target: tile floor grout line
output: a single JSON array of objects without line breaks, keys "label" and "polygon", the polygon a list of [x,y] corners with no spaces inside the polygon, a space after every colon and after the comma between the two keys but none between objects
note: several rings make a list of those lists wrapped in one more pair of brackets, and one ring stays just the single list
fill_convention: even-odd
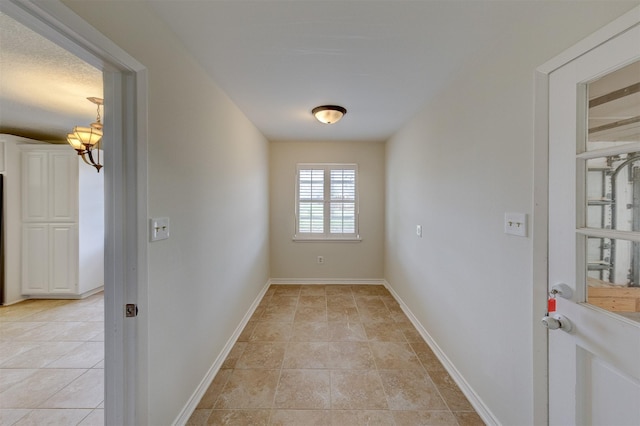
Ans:
[{"label": "tile floor grout line", "polygon": [[[97,319],[96,310],[103,306],[103,302],[92,301],[88,304],[89,298],[82,301],[57,301],[52,303],[48,300],[36,300],[24,301],[22,307],[0,307],[1,320],[0,325],[4,332],[13,323],[18,328],[20,323],[35,323],[39,325],[30,330],[39,330],[40,333],[50,327],[52,335],[33,340],[19,340],[3,337],[2,342],[13,342],[17,349],[15,353],[3,361],[0,371],[22,370],[31,372],[14,383],[10,383],[2,393],[5,397],[9,395],[17,397],[16,401],[25,401],[26,407],[6,407],[2,410],[18,410],[21,414],[19,418],[13,418],[11,422],[18,422],[28,418],[33,422],[34,413],[46,413],[50,414],[74,411],[87,414],[80,419],[75,419],[74,424],[84,421],[92,413],[104,408],[97,408],[103,404],[104,398],[93,407],[64,408],[42,407],[51,399],[68,389],[102,361],[97,362],[90,368],[83,366],[70,365],[66,367],[49,368],[53,364],[74,351],[68,347],[76,348],[98,337],[100,333],[86,333],[82,338],[78,337],[85,331],[80,331],[78,335],[68,334],[77,332],[75,325],[90,323],[77,317],[79,310],[92,310],[92,322],[97,323],[104,322]],[[37,402],[29,402],[18,394],[10,392],[27,379],[36,380],[39,371],[46,375],[52,374],[56,375],[55,371],[76,371],[74,378],[69,381],[60,382],[61,388],[57,385],[51,386],[52,394],[48,391],[37,398]],[[38,356],[44,363],[38,367],[26,365],[13,367],[6,365],[13,360],[24,359],[25,353],[33,350],[35,356],[39,348],[45,348],[51,344],[59,344],[64,353],[47,360],[46,353]],[[75,315],[76,317],[61,317],[68,314]],[[67,330],[59,330],[67,327],[72,327]],[[95,339],[95,343],[102,342]]]},{"label": "tile floor grout line", "polygon": [[[331,333],[329,328],[326,329],[327,336],[325,337],[304,335],[302,339],[294,340],[293,334],[295,329],[296,321],[296,314],[302,306],[304,286],[299,286],[296,296],[295,304],[291,313],[293,319],[287,320],[285,324],[289,325],[288,332],[285,336],[280,335],[281,331],[277,331],[282,327],[275,328],[270,335],[268,327],[263,326],[260,333],[264,342],[273,342],[281,340],[285,340],[284,351],[279,365],[278,378],[276,383],[270,410],[264,414],[263,420],[267,420],[268,424],[288,418],[293,420],[298,417],[298,421],[308,421],[307,416],[312,415],[311,412],[322,412],[325,414],[318,414],[331,424],[339,424],[334,421],[344,422],[348,418],[350,418],[349,422],[356,421],[363,421],[366,419],[371,419],[370,414],[387,424],[397,424],[397,415],[405,421],[418,422],[418,418],[423,415],[426,420],[434,416],[433,419],[446,419],[447,424],[454,425],[458,425],[462,424],[451,409],[450,403],[445,399],[440,388],[435,383],[428,370],[424,360],[418,354],[417,350],[407,336],[411,334],[411,339],[415,341],[414,336],[403,328],[399,328],[403,322],[396,316],[391,316],[393,320],[386,325],[391,329],[398,329],[402,334],[384,333],[375,332],[373,336],[368,333],[364,323],[369,324],[369,331],[374,332],[377,324],[375,318],[368,318],[374,322],[363,321],[362,313],[366,303],[359,308],[356,302],[357,297],[354,289],[349,285],[349,298],[355,308],[355,312],[362,326],[363,336],[354,336],[346,330],[347,335],[341,336],[337,336],[337,340],[331,337]],[[325,362],[328,364],[323,364],[321,368],[315,368],[316,364],[302,363],[303,367],[293,368],[300,363],[294,362],[291,366],[293,370],[327,371],[329,375],[328,385],[328,389],[325,394],[328,398],[328,409],[322,408],[295,408],[297,402],[288,408],[284,407],[280,409],[276,406],[279,388],[282,383],[288,353],[295,357],[296,352],[292,349],[299,343],[307,344],[307,346],[314,342],[325,342],[326,348],[329,349],[333,342],[338,343],[356,343],[363,340],[367,343],[366,347],[369,353],[372,358],[371,367],[366,368],[367,371],[375,372],[375,380],[378,384],[380,391],[380,396],[384,395],[384,399],[386,402],[386,409],[375,408],[367,409],[368,404],[356,404],[354,409],[353,402],[347,402],[346,406],[339,410],[333,404],[334,377],[333,372],[361,371],[359,364],[355,368],[332,369],[331,358],[330,352],[325,352]],[[384,358],[373,356],[373,346],[385,342],[390,343],[388,346],[408,347],[412,358],[417,359],[416,367],[422,371],[421,376],[425,379],[417,381],[425,384],[420,386],[432,385],[426,387],[433,396],[438,398],[443,402],[442,409],[433,410],[429,410],[428,407],[402,410],[402,406],[397,406],[395,410],[391,408],[389,390],[384,384],[381,373],[379,361],[387,359],[382,354],[378,354]],[[320,317],[313,314],[306,319],[306,312],[299,316],[299,321],[303,322],[315,316],[315,320],[308,322],[329,324],[329,296],[326,286],[323,291],[325,299],[324,305],[325,313]],[[367,299],[382,302],[382,314],[390,315],[393,313],[389,304],[385,303],[385,300],[380,293],[372,294],[363,289],[358,288],[359,294],[363,296],[375,296],[377,297]],[[256,415],[256,410],[250,410],[253,414],[248,413],[246,408],[242,408],[236,409],[230,408],[224,410],[227,421],[238,417],[233,416]],[[469,421],[474,422],[480,421],[477,417],[477,413],[472,409],[464,413],[470,413],[463,418],[466,425]],[[206,421],[211,418],[215,409],[203,411],[204,417],[199,414],[200,418]],[[393,364],[388,364],[391,368],[388,372],[407,370],[408,367],[403,368],[401,363],[399,368]],[[355,324],[353,317],[348,314],[343,319],[345,324]],[[256,332],[257,323],[247,338],[248,340]],[[268,322],[268,319],[262,318],[256,318],[257,322]],[[408,400],[402,403],[408,408],[415,406],[405,404],[412,403]],[[376,346],[378,352],[385,347],[384,343],[381,347]],[[317,293],[312,291],[306,296],[312,296]],[[236,360],[236,364],[241,355],[235,354]],[[281,296],[292,296],[291,291],[287,294]],[[334,420],[335,415],[339,416],[340,420]],[[270,297],[271,298],[275,297],[275,290]],[[216,401],[221,397],[221,393],[216,397]],[[452,404],[457,396],[453,395]],[[404,356],[400,355],[400,360],[404,359]],[[220,392],[224,392],[225,385]],[[471,417],[471,414],[475,414],[475,418]],[[317,337],[321,337],[321,340],[316,340]],[[248,348],[245,345],[243,352]],[[339,294],[345,295],[346,291]],[[346,313],[350,308],[342,312]],[[351,340],[353,338],[357,339],[355,341]],[[401,389],[399,393],[404,393]],[[237,411],[236,415],[232,411]],[[344,367],[349,366],[345,363]],[[344,418],[345,415],[350,417]],[[374,324],[373,328],[370,324]],[[345,352],[345,356],[349,355]]]},{"label": "tile floor grout line", "polygon": [[[289,342],[287,342],[280,365],[279,373],[277,382],[274,390],[274,394],[272,399],[271,406],[269,409],[269,414],[268,418],[267,425],[271,424],[271,421],[275,410],[276,400],[280,383],[282,379],[282,375],[284,367],[284,362]],[[292,325],[295,321],[295,316],[299,303],[300,291],[298,294],[292,320],[291,319]],[[273,296],[272,294],[272,299],[275,294],[275,291]]]}]

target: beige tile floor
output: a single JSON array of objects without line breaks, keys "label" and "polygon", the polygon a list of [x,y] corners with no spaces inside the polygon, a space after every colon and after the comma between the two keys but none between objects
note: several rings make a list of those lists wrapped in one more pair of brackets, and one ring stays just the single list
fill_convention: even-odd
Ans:
[{"label": "beige tile floor", "polygon": [[310,286],[272,285],[269,289],[189,421],[189,425],[335,425],[339,426],[372,425],[484,425],[481,419],[404,314],[395,300],[383,286],[316,285]]},{"label": "beige tile floor", "polygon": [[75,425],[102,425],[104,421],[104,306],[103,293],[81,300],[31,300],[0,308],[0,425],[54,425],[58,426]]}]

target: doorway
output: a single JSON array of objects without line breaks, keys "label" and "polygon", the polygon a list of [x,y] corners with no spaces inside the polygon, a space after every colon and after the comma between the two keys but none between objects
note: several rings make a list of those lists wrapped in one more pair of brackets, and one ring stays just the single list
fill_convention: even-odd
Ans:
[{"label": "doorway", "polygon": [[[146,171],[146,98],[146,70],[142,65],[58,1],[37,3],[15,0],[0,2],[0,10],[19,22],[104,72],[104,131],[105,163],[112,166],[105,169],[105,393],[105,416],[107,424],[145,424],[147,419],[146,392],[146,328],[145,301],[147,277],[146,246],[146,208],[147,204]],[[124,306],[128,303],[138,304],[141,308],[137,318],[124,318]]]}]

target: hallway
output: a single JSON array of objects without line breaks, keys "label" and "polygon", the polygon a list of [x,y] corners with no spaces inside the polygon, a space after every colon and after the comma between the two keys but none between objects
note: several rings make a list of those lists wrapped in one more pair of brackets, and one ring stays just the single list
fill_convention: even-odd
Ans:
[{"label": "hallway", "polygon": [[272,285],[267,292],[189,421],[190,425],[395,425],[484,425],[480,418],[408,319],[390,293],[381,285]]}]

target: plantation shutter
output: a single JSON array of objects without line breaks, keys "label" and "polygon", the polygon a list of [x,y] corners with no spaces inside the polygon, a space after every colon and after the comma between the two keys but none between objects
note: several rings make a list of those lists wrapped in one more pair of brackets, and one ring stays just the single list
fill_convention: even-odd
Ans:
[{"label": "plantation shutter", "polygon": [[355,233],[355,170],[349,169],[331,169],[330,174],[331,182],[330,186],[331,190],[330,215],[330,233],[351,234]]},{"label": "plantation shutter", "polygon": [[357,164],[299,164],[297,171],[296,194],[296,239],[359,239],[357,221],[358,217],[357,176]]},{"label": "plantation shutter", "polygon": [[324,233],[324,169],[301,169],[299,172],[299,211],[298,232],[303,233]]}]

